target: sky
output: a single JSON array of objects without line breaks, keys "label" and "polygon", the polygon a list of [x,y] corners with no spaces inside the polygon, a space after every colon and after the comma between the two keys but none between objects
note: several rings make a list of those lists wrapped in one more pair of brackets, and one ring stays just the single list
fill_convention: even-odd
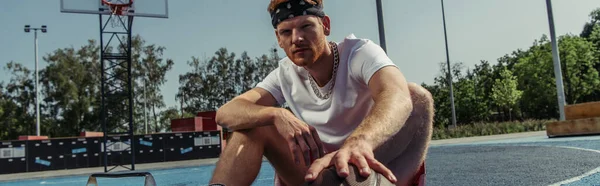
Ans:
[{"label": "sky", "polygon": [[[168,5],[169,18],[154,18],[138,17],[134,19],[132,32],[144,38],[148,44],[155,44],[166,47],[163,58],[173,59],[175,63],[172,70],[167,75],[167,81],[162,87],[162,93],[167,107],[176,107],[175,95],[179,86],[178,76],[189,71],[187,63],[194,57],[211,57],[219,48],[224,47],[238,55],[245,51],[253,58],[268,53],[269,48],[276,46],[276,40],[267,10],[268,0],[169,0]],[[444,3],[450,62],[463,62],[464,66],[473,68],[482,59],[495,64],[498,58],[518,49],[526,49],[537,39],[549,34],[549,30],[545,0],[446,0]],[[8,83],[10,76],[4,68],[9,61],[20,62],[31,70],[35,70],[34,39],[33,32],[25,33],[22,26],[29,24],[33,27],[48,26],[48,33],[38,33],[38,52],[40,69],[48,65],[42,58],[57,49],[70,47],[79,48],[90,39],[99,40],[99,20],[97,15],[65,13],[60,13],[60,0],[3,0],[0,10],[0,82]],[[447,61],[442,18],[441,5],[440,0],[382,0],[387,50],[389,56],[402,70],[408,81],[431,84],[440,71],[439,63]],[[331,18],[332,33],[328,40],[340,41],[349,34],[379,42],[375,0],[324,0],[325,11]],[[593,9],[600,8],[600,0],[552,0],[554,19],[557,35],[579,34]],[[165,10],[158,3],[144,5],[154,11]],[[135,3],[154,2],[158,0],[140,0]],[[80,0],[95,3],[100,0]]]}]

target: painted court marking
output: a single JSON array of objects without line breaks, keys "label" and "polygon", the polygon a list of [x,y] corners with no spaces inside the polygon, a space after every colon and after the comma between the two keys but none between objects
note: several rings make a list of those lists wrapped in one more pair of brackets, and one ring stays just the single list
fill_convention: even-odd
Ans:
[{"label": "painted court marking", "polygon": [[[600,172],[600,166],[583,174],[575,177],[571,178],[558,182],[548,185],[549,186],[560,186],[566,184],[568,184],[579,181],[584,178],[586,177]],[[580,150],[598,153],[600,154],[600,151],[598,150],[575,147],[563,146],[542,145],[516,145],[519,146],[527,146],[531,147],[533,146],[552,147],[565,148],[569,149]]]},{"label": "painted court marking", "polygon": [[[497,145],[521,143],[532,142],[538,142],[545,141],[546,138],[542,139],[538,139],[537,140],[538,136],[533,136],[535,137],[530,137],[518,139],[508,139],[500,140],[482,141],[474,142],[468,143],[470,142],[455,144],[453,145]],[[579,181],[584,178],[590,176],[594,174],[600,173],[600,166],[596,168],[584,173],[584,174],[571,178],[558,182],[548,185],[549,186],[559,186],[572,183]],[[531,146],[554,147],[563,148],[593,152],[600,154],[600,150],[588,149],[584,148],[564,146],[550,145],[515,145],[518,146]],[[560,141],[577,141],[583,139],[575,137],[577,138],[572,138],[565,140]],[[591,140],[596,140],[600,137],[584,137],[584,139]],[[451,144],[441,144],[437,146],[454,146]]]},{"label": "painted court marking", "polygon": [[[579,176],[574,177],[566,180],[549,185],[550,186],[559,186],[565,184],[573,183],[574,182],[579,181],[585,177],[595,174],[600,172],[600,167],[598,167],[594,169],[583,174]],[[558,147],[571,149],[588,151],[593,152],[599,153],[600,155],[600,151],[598,150],[582,148],[577,147],[559,146],[555,146],[553,147]]]}]

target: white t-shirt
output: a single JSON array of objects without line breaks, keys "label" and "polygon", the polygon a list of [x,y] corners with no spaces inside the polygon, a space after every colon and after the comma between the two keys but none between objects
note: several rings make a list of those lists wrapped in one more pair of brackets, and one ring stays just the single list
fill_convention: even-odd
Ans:
[{"label": "white t-shirt", "polygon": [[[339,149],[345,140],[363,120],[368,114],[374,103],[372,96],[367,84],[374,73],[385,66],[396,66],[385,53],[380,46],[370,40],[356,38],[353,34],[346,37],[342,42],[338,43],[339,55],[340,59],[335,81],[334,89],[330,98],[323,100],[315,95],[310,84],[307,70],[294,64],[288,57],[284,58],[279,62],[279,66],[274,70],[261,82],[256,86],[266,90],[272,94],[279,104],[286,104],[299,119],[316,128],[325,147],[329,152]],[[332,80],[320,89],[322,94],[329,90]]]}]

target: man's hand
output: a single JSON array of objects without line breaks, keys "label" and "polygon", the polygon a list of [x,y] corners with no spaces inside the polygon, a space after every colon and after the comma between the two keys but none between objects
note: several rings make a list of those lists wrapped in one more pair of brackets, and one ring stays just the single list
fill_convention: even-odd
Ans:
[{"label": "man's hand", "polygon": [[300,165],[301,159],[303,159],[307,168],[313,161],[324,156],[325,152],[321,141],[315,128],[303,122],[295,117],[292,113],[285,109],[278,109],[274,119],[274,124],[281,136],[283,136],[287,143],[292,153],[293,159],[296,164]]},{"label": "man's hand", "polygon": [[305,177],[305,180],[309,182],[314,180],[320,173],[323,169],[335,164],[337,172],[340,177],[347,177],[349,173],[348,167],[350,163],[354,164],[360,171],[361,176],[368,177],[370,174],[370,168],[386,177],[390,182],[395,183],[397,180],[393,173],[384,165],[374,158],[373,149],[365,140],[353,140],[346,143],[338,150],[328,154],[314,162],[309,168]]}]

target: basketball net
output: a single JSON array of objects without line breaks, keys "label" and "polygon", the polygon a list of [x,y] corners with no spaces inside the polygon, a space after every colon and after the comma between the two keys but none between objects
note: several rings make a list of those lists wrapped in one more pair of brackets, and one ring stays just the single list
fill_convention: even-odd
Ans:
[{"label": "basketball net", "polygon": [[104,5],[108,6],[111,12],[111,17],[112,15],[111,25],[113,28],[123,26],[124,22],[121,22],[123,16],[126,14],[133,3],[133,0],[101,0],[103,5]]}]

